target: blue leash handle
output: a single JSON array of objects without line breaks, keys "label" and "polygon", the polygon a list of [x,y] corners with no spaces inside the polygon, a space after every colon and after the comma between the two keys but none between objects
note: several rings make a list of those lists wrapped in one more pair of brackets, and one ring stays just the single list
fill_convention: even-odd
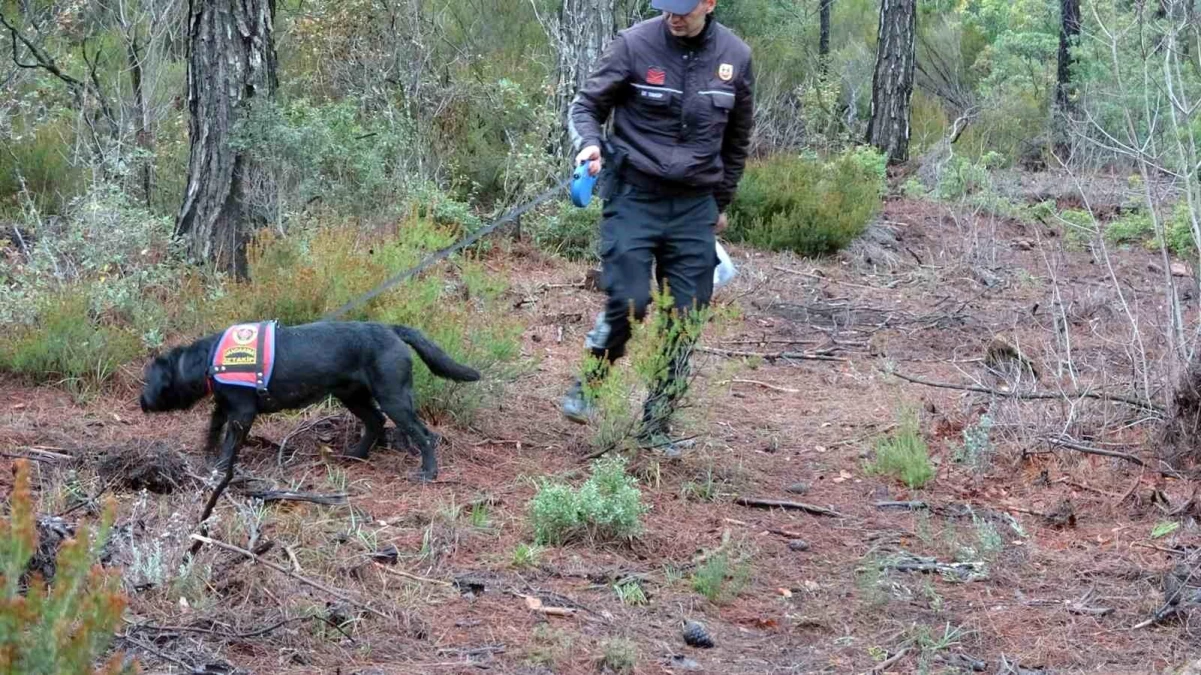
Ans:
[{"label": "blue leash handle", "polygon": [[588,168],[589,160],[584,160],[578,165],[574,171],[571,187],[571,197],[573,204],[577,207],[584,208],[590,203],[594,186],[598,176],[589,175]]}]

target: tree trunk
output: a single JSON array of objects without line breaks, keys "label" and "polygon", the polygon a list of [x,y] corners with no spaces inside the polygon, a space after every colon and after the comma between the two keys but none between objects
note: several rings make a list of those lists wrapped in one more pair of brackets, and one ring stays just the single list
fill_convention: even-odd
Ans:
[{"label": "tree trunk", "polygon": [[878,32],[877,58],[873,77],[871,115],[866,141],[883,152],[893,164],[907,161],[909,149],[911,102],[915,64],[916,0],[882,0]]},{"label": "tree trunk", "polygon": [[1057,66],[1056,107],[1065,114],[1073,108],[1073,104],[1071,100],[1071,66],[1075,63],[1069,49],[1077,44],[1081,31],[1080,4],[1079,0],[1061,0],[1061,27],[1059,37],[1058,61]]},{"label": "tree trunk", "polygon": [[136,145],[143,153],[139,160],[142,164],[142,186],[145,204],[148,210],[152,208],[154,181],[154,137],[151,124],[148,98],[144,82],[144,71],[142,53],[139,46],[138,36],[134,34],[127,40],[127,53],[134,97],[134,105],[137,125],[136,136]]},{"label": "tree trunk", "polygon": [[615,0],[562,0],[560,11],[554,22],[554,29],[557,46],[557,68],[556,107],[560,120],[565,120],[571,102],[579,88],[585,81],[607,42],[615,33],[614,12]]},{"label": "tree trunk", "polygon": [[267,220],[247,199],[248,186],[265,181],[264,173],[247,156],[231,147],[232,126],[256,98],[271,98],[276,88],[276,56],[273,41],[274,0],[189,0],[189,30],[188,91],[190,150],[187,186],[176,224],[176,234],[186,238],[190,258],[209,263],[242,279],[247,278],[246,244],[252,229]]},{"label": "tree trunk", "polygon": [[820,0],[820,14],[819,23],[820,27],[819,36],[819,68],[823,76],[827,73],[830,48],[830,32],[831,8],[833,0]]},{"label": "tree trunk", "polygon": [[1081,31],[1080,0],[1061,0],[1061,19],[1057,65],[1057,80],[1055,92],[1056,127],[1055,152],[1064,162],[1070,156],[1071,148],[1068,138],[1069,132],[1068,127],[1076,104],[1072,101],[1071,70],[1074,60],[1070,51],[1078,42]]}]

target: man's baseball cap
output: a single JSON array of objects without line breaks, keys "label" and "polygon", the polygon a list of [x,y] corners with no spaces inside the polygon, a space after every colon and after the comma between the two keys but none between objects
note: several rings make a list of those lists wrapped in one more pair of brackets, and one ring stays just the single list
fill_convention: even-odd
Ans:
[{"label": "man's baseball cap", "polygon": [[652,0],[651,4],[652,8],[678,15],[685,15],[691,13],[697,6],[701,0]]}]

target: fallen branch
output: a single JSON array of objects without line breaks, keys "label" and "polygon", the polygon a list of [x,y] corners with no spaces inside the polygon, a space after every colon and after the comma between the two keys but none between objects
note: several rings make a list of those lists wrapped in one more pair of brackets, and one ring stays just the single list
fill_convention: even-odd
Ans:
[{"label": "fallen branch", "polygon": [[197,534],[192,534],[191,538],[202,543],[212,545],[228,551],[237,553],[257,563],[261,564],[309,586],[322,591],[344,602],[358,606],[372,614],[392,622],[395,618],[375,609],[368,604],[357,601],[342,593],[318,582],[311,580],[274,563],[270,562],[251,552],[236,546],[217,540]]},{"label": "fallen branch", "polygon": [[892,374],[903,380],[930,387],[972,392],[1025,400],[1067,400],[1075,398],[1087,398],[1097,400],[1123,403],[1144,410],[1164,414],[1163,408],[1155,404],[1138,399],[1114,395],[1102,394],[1086,391],[1078,391],[1058,393],[1042,392],[1034,392],[1022,393],[969,385],[935,382],[893,371]]},{"label": "fallen branch", "polygon": [[886,509],[889,508],[895,508],[911,510],[920,510],[929,508],[928,504],[922,501],[881,501],[875,503],[876,508]]},{"label": "fallen branch", "polygon": [[1052,445],[1084,453],[1120,459],[1127,461],[1144,468],[1154,470],[1166,477],[1179,478],[1185,477],[1179,472],[1171,469],[1154,469],[1139,457],[1126,453],[1089,446],[1063,438],[1045,438],[1047,442]]},{"label": "fallen branch", "polygon": [[739,384],[753,384],[774,391],[783,393],[796,394],[801,392],[799,390],[781,387],[760,381],[747,379],[734,378],[717,383],[720,384],[734,383]]},{"label": "fallen branch", "polygon": [[870,673],[874,675],[882,673],[897,663],[907,655],[909,651],[909,648],[903,648],[891,657],[873,667]]},{"label": "fallen branch", "polygon": [[329,495],[325,495],[284,491],[259,491],[248,493],[248,496],[259,499],[265,502],[280,501],[287,501],[306,502],[330,506],[346,505],[348,495],[344,493]]},{"label": "fallen branch", "polygon": [[187,632],[211,635],[228,639],[245,639],[259,637],[274,631],[288,624],[321,617],[314,615],[304,615],[280,620],[264,628],[245,633],[236,633],[205,628],[186,626],[161,626],[150,624],[135,624],[126,620],[133,631],[153,631],[161,633],[180,632]]},{"label": "fallen branch", "polygon": [[737,497],[734,503],[744,506],[758,508],[779,508],[804,511],[813,515],[829,516],[841,518],[845,516],[839,512],[826,508],[799,502],[757,498]]},{"label": "fallen branch", "polygon": [[429,578],[419,576],[385,566],[375,561],[374,565],[384,572],[392,575],[401,577],[420,582],[446,586],[453,586],[452,582]]},{"label": "fallen branch", "polygon": [[848,362],[849,359],[829,355],[800,352],[787,352],[765,353],[721,349],[704,347],[700,347],[697,351],[729,357],[742,357],[761,358],[767,361],[784,360],[810,360],[825,361]]},{"label": "fallen branch", "polygon": [[479,656],[488,656],[496,654],[502,654],[506,652],[506,646],[503,644],[496,644],[492,645],[485,645],[480,647],[470,648],[443,648],[436,651],[439,656],[457,656],[469,658]]}]

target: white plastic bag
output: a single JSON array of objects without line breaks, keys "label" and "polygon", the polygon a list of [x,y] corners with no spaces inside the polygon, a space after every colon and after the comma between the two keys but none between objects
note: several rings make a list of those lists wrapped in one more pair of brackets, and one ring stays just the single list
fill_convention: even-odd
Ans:
[{"label": "white plastic bag", "polygon": [[737,269],[733,262],[719,241],[716,244],[716,250],[719,261],[718,265],[714,271],[714,289],[715,291],[725,285],[737,275]]}]

